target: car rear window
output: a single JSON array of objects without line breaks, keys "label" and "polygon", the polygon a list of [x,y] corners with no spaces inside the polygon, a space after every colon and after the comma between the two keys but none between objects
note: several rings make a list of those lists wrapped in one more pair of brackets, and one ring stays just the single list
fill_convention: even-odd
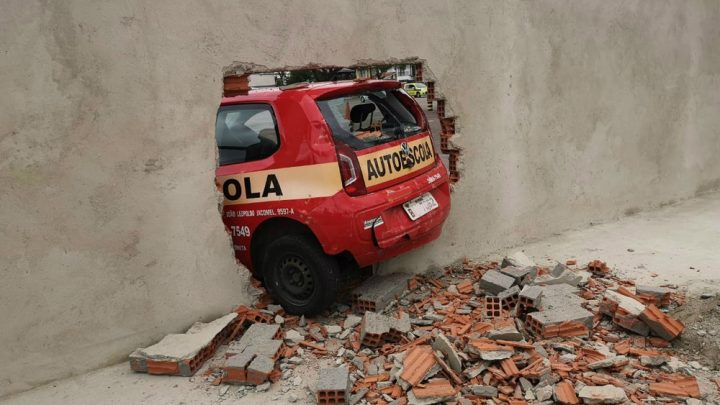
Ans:
[{"label": "car rear window", "polygon": [[278,148],[279,142],[276,121],[271,107],[266,104],[241,104],[243,105],[222,106],[218,111],[216,123],[216,138],[219,154],[219,165],[225,165],[239,163],[263,159],[273,154]]},{"label": "car rear window", "polygon": [[360,92],[329,99],[319,100],[317,103],[325,119],[332,131],[334,139],[343,143],[356,150],[368,148],[420,133],[425,131],[416,118],[400,99],[407,96],[397,90],[378,90]]}]

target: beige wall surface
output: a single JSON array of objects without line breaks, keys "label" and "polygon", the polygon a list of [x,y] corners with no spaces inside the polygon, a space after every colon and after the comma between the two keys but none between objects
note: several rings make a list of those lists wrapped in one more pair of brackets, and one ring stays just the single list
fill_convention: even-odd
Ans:
[{"label": "beige wall surface", "polygon": [[720,187],[720,3],[713,1],[332,1],[49,1],[5,0],[0,15],[0,372],[0,396],[48,381],[121,360],[134,348],[250,301],[245,272],[234,263],[231,247],[220,221],[214,189],[214,117],[221,90],[221,71],[235,60],[275,66],[315,63],[345,65],[364,59],[419,57],[427,62],[459,123],[455,143],[463,149],[462,178],[455,188],[452,213],[441,239],[427,248],[393,261],[387,268],[417,271],[592,222],[602,221]]}]

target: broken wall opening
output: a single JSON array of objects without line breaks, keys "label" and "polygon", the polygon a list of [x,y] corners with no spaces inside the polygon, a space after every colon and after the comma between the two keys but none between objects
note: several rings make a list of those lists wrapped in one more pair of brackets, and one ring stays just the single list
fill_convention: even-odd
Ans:
[{"label": "broken wall opening", "polygon": [[[312,64],[301,66],[268,67],[251,63],[236,62],[223,70],[223,96],[228,97],[244,94],[251,90],[289,86],[296,86],[302,83],[310,83],[330,81],[376,79],[380,80],[396,80],[401,82],[405,91],[414,97],[425,113],[432,136],[434,147],[447,168],[451,184],[459,182],[461,169],[460,165],[461,149],[452,140],[457,130],[457,118],[451,111],[450,105],[441,91],[441,87],[425,62],[417,58],[404,58],[379,61],[361,61],[347,66]],[[425,86],[423,92],[411,87],[415,82]]]}]

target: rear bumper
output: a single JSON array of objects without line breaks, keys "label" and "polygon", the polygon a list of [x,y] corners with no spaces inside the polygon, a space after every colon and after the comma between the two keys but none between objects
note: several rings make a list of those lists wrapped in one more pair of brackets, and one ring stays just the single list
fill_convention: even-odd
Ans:
[{"label": "rear bumper", "polygon": [[[431,169],[413,178],[391,187],[362,196],[350,197],[343,192],[333,197],[336,207],[343,207],[345,212],[355,212],[351,220],[346,217],[339,223],[324,229],[334,229],[331,234],[315,229],[316,234],[327,254],[337,254],[345,251],[350,252],[357,262],[362,267],[386,260],[426,244],[439,237],[443,225],[449,214],[451,205],[447,170],[438,158],[437,164]],[[425,193],[431,193],[438,203],[438,207],[413,222],[401,206],[406,202]]]}]

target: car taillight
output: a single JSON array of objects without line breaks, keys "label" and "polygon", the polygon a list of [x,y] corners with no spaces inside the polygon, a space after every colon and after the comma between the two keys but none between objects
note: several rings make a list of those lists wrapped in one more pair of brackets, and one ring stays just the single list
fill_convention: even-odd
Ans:
[{"label": "car taillight", "polygon": [[367,190],[363,180],[361,170],[356,156],[352,149],[346,145],[342,144],[337,144],[336,149],[341,176],[344,188],[348,195],[354,196],[366,194]]}]

